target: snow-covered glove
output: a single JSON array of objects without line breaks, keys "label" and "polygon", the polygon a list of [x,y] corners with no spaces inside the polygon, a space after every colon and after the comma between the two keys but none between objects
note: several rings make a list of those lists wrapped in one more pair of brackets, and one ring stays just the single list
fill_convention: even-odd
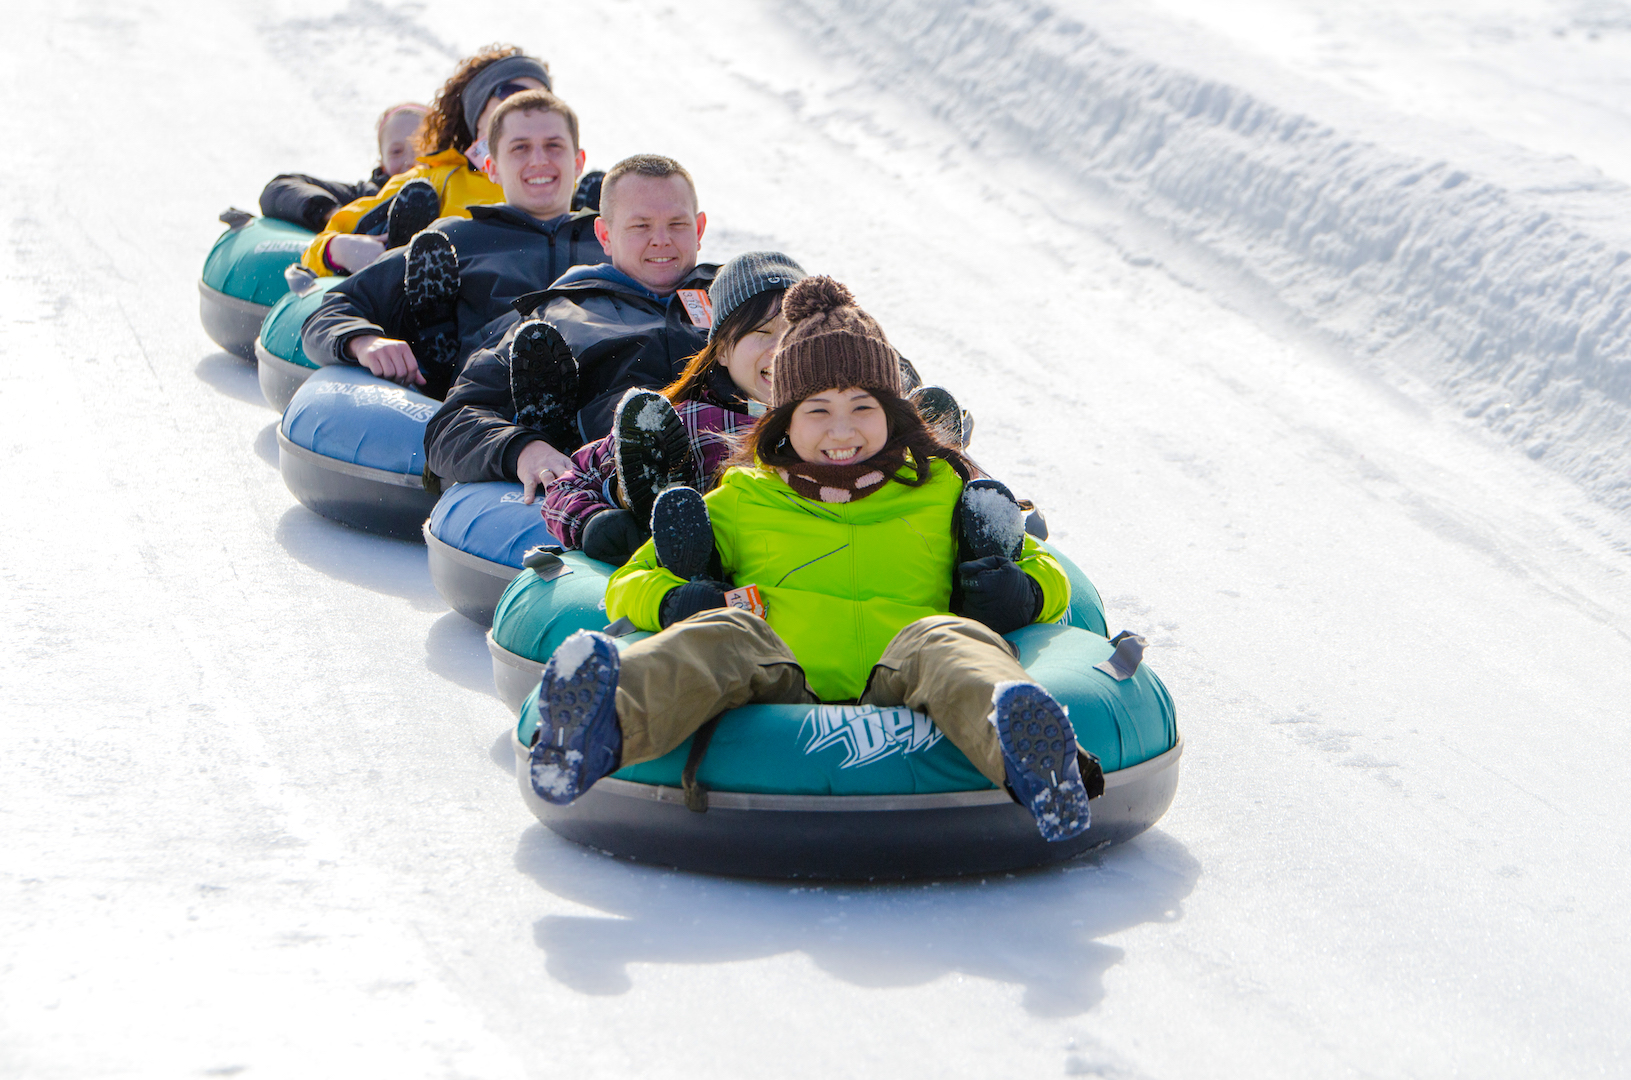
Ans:
[{"label": "snow-covered glove", "polygon": [[617,566],[625,564],[635,551],[645,542],[649,535],[630,511],[622,509],[604,509],[591,516],[583,528],[581,535],[582,551],[591,558]]},{"label": "snow-covered glove", "polygon": [[659,624],[664,628],[702,611],[726,607],[725,588],[717,583],[703,579],[693,581],[669,590],[664,596],[659,609]]},{"label": "snow-covered glove", "polygon": [[962,592],[962,614],[985,625],[1000,634],[1005,634],[1030,624],[1042,610],[1044,599],[1040,585],[1012,561],[1002,556],[990,556],[958,565],[958,577]]}]

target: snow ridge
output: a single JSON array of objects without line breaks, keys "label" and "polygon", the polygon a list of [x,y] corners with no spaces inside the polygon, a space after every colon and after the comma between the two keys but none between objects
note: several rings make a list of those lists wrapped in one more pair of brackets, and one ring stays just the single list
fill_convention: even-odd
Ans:
[{"label": "snow ridge", "polygon": [[1002,0],[977,6],[936,0],[839,0],[819,6],[787,0],[815,45],[853,62],[887,93],[914,99],[967,133],[971,142],[1018,140],[1029,152],[1099,188],[1268,287],[1300,320],[1327,334],[1353,354],[1408,364],[1464,411],[1532,456],[1560,470],[1617,511],[1631,510],[1631,189],[1572,162],[1544,159],[1513,148],[1491,163],[1473,149],[1348,131],[1219,79],[1175,69],[1105,40],[1104,35],[1033,0]]}]

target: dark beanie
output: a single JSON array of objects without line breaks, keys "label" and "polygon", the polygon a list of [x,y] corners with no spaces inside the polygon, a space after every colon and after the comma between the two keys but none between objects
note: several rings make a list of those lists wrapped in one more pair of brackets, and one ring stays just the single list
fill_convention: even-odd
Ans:
[{"label": "dark beanie", "polygon": [[848,289],[828,276],[809,277],[794,286],[783,300],[782,311],[790,325],[772,363],[772,408],[795,402],[825,390],[858,387],[901,395],[902,385],[898,355],[875,320],[859,308]]},{"label": "dark beanie", "polygon": [[[718,327],[741,305],[759,294],[774,290],[785,290],[809,276],[797,262],[780,252],[749,252],[727,261],[718,271],[709,289],[709,298],[713,313],[712,327]],[[714,331],[710,328],[710,339]]]}]

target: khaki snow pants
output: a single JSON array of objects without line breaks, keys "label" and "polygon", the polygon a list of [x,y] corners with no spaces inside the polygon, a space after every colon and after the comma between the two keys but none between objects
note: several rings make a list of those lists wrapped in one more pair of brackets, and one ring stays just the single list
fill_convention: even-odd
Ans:
[{"label": "khaki snow pants", "polygon": [[[623,649],[615,705],[622,732],[622,765],[626,766],[664,756],[715,716],[748,703],[819,704],[795,656],[765,620],[741,609],[723,608],[700,613]],[[1032,681],[1005,640],[983,624],[950,614],[922,618],[899,631],[874,667],[859,705],[904,706],[930,715],[941,732],[994,784],[1004,784],[1005,771],[996,731],[990,720],[994,687],[1004,681]]]}]

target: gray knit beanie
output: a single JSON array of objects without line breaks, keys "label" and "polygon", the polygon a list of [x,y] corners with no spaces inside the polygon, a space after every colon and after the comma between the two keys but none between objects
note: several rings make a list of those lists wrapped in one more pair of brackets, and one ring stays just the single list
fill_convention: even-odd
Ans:
[{"label": "gray knit beanie", "polygon": [[[787,289],[808,276],[802,267],[787,255],[777,252],[750,252],[731,259],[719,269],[709,289],[709,296],[713,317],[712,327],[717,327],[742,304],[763,292]],[[710,339],[714,331],[710,328]]]},{"label": "gray knit beanie", "polygon": [[902,379],[898,355],[877,322],[855,304],[855,299],[846,287],[825,275],[805,279],[788,291],[781,308],[790,325],[772,363],[772,409],[825,390],[857,387],[902,395]]}]

